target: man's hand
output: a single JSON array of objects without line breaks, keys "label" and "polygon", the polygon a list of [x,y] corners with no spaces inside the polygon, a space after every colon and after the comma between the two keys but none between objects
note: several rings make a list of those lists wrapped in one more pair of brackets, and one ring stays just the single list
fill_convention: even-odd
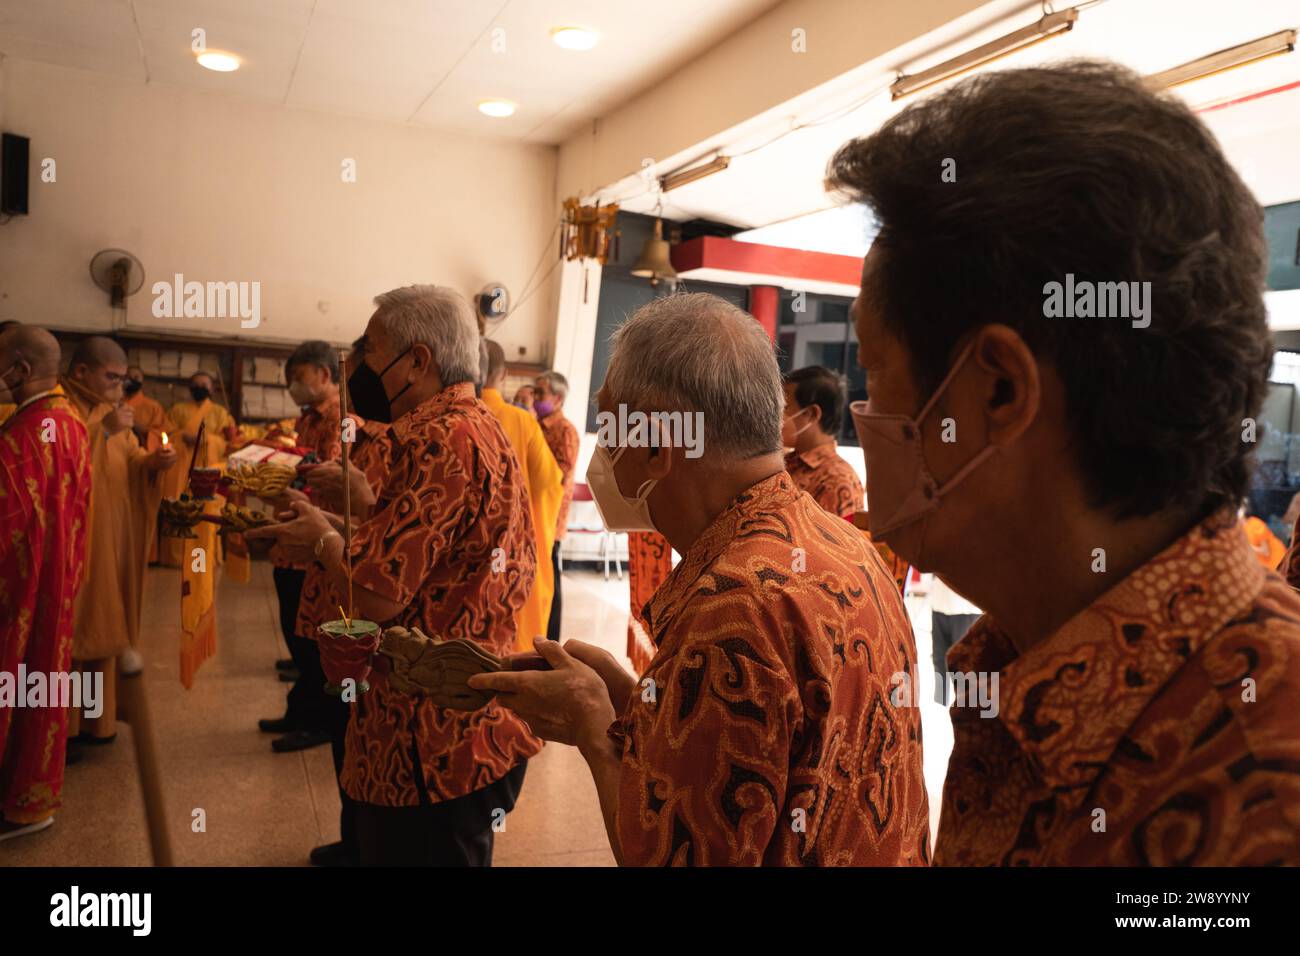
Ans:
[{"label": "man's hand", "polygon": [[615,657],[604,649],[580,640],[571,640],[564,642],[563,647],[570,655],[594,670],[604,682],[613,708],[616,714],[623,713],[638,684],[637,676],[625,670]]},{"label": "man's hand", "polygon": [[113,436],[130,427],[134,424],[134,409],[129,405],[123,403],[116,406],[102,418],[102,427],[109,436]]},{"label": "man's hand", "polygon": [[[306,484],[316,499],[338,511],[343,511],[343,484],[341,462],[331,461],[316,466],[307,473]],[[350,474],[349,485],[352,510],[356,515],[368,515],[376,501],[373,490],[362,471],[353,467]]]},{"label": "man's hand", "polygon": [[332,525],[319,509],[303,501],[294,500],[290,512],[283,512],[276,516],[282,519],[282,523],[251,529],[243,533],[246,540],[269,538],[281,545],[287,555],[295,559],[313,558],[316,544],[326,534],[333,530]]},{"label": "man's hand", "polygon": [[148,468],[155,472],[167,471],[175,465],[178,457],[175,448],[169,444],[158,448],[148,456],[146,463]]},{"label": "man's hand", "polygon": [[539,638],[534,641],[535,650],[551,665],[551,670],[517,671],[473,675],[467,682],[471,688],[498,692],[498,702],[512,710],[527,722],[533,733],[547,740],[581,747],[600,739],[616,717],[605,682],[593,668],[566,652],[558,643]]}]

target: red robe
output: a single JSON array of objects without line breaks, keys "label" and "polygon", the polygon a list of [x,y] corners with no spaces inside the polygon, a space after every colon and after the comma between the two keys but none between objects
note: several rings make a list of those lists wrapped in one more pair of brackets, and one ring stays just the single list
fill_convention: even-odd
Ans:
[{"label": "red robe", "polygon": [[[71,665],[73,605],[83,577],[91,476],[87,431],[59,388],[29,400],[0,429],[0,561],[0,670],[16,682],[20,663],[29,672],[66,673]],[[0,707],[0,808],[7,820],[17,823],[39,822],[59,807],[64,767],[68,710],[60,706]]]}]

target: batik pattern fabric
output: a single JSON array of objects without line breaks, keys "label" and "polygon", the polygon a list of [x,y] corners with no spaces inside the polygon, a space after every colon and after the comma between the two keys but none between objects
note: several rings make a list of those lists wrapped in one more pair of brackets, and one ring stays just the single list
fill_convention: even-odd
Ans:
[{"label": "batik pattern fabric", "polygon": [[983,617],[947,655],[950,673],[997,675],[996,712],[970,693],[953,698],[954,743],[945,784],[934,862],[944,865],[1187,866],[1300,864],[1300,619],[1300,598],[1279,575],[1261,566],[1234,515],[1224,513],[1197,526],[1052,633],[1020,654],[992,617]]},{"label": "batik pattern fabric", "polygon": [[797,486],[811,495],[818,504],[831,513],[847,519],[864,507],[864,487],[849,462],[839,455],[836,443],[829,442],[802,453],[789,453],[785,459],[786,468]]},{"label": "batik pattern fabric", "polygon": [[[338,618],[339,607],[345,602],[345,596],[338,593],[319,563],[312,561],[307,565],[296,622],[296,635],[316,641],[319,625]],[[352,415],[358,423],[350,455],[351,481],[364,480],[378,495],[388,471],[388,457],[391,447],[389,425],[376,422],[364,422]]]},{"label": "batik pattern fabric", "polygon": [[[296,446],[313,452],[318,462],[329,462],[341,457],[341,429],[340,400],[337,396],[327,402],[319,409],[313,406],[305,409],[295,422]],[[294,561],[285,556],[280,547],[271,547],[270,558],[275,567],[305,570],[308,563]]]},{"label": "batik pattern fabric", "polygon": [[627,656],[638,673],[647,667],[657,651],[644,617],[644,608],[672,572],[672,550],[665,537],[655,532],[629,532],[628,537],[628,576],[630,596],[630,611],[627,629]]},{"label": "batik pattern fabric", "polygon": [[576,427],[558,409],[539,420],[546,441],[562,473],[564,494],[556,520],[555,541],[563,541],[566,536],[568,515],[572,499],[576,468],[580,451],[580,437]]},{"label": "batik pattern fabric", "polygon": [[623,753],[615,826],[621,860],[628,865],[927,865],[929,857],[929,814],[923,772],[920,712],[911,699],[894,691],[911,686],[917,672],[910,620],[877,554],[848,523],[827,513],[783,471],[749,488],[704,531],[645,609],[658,650],[627,706],[609,731]]},{"label": "batik pattern fabric", "polygon": [[[30,673],[58,674],[69,672],[72,654],[74,603],[84,577],[91,482],[88,432],[60,388],[22,403],[0,430],[0,597],[0,670],[17,680],[20,664]],[[54,706],[30,707],[0,706],[0,811],[13,823],[39,822],[59,808],[65,761],[68,709]]]},{"label": "batik pattern fabric", "polygon": [[[516,614],[533,582],[536,561],[524,475],[501,427],[467,382],[446,388],[393,423],[389,469],[373,515],[355,531],[352,549],[354,584],[404,607],[387,625],[417,626],[432,638],[470,640],[499,656],[513,652]],[[541,743],[519,718],[494,701],[474,712],[439,709],[423,697],[397,692],[381,673],[371,677],[371,689],[353,704],[341,784],[354,800],[388,806],[411,806],[456,798],[485,787],[540,750]]]}]

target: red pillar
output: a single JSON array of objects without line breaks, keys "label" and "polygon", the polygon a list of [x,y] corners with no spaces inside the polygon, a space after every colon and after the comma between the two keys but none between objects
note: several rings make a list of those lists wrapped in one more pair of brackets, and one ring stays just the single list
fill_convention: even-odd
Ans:
[{"label": "red pillar", "polygon": [[763,327],[771,339],[775,342],[777,333],[780,289],[774,286],[751,286],[749,293],[749,311]]}]

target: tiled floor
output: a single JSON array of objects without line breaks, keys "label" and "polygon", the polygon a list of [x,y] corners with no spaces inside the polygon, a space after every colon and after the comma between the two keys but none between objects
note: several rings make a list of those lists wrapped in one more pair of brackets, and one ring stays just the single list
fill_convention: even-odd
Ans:
[{"label": "tiled floor", "polygon": [[[328,746],[281,756],[270,751],[270,737],[256,731],[257,718],[282,714],[286,686],[277,681],[271,662],[285,654],[276,625],[275,595],[268,563],[256,562],[250,583],[218,583],[218,654],[201,668],[193,688],[187,692],[179,682],[177,652],[180,577],[175,570],[153,568],[147,578],[142,640],[147,665],[144,679],[156,735],[174,858],[178,865],[304,866],[312,846],[337,839],[339,805]],[[67,771],[63,808],[53,827],[38,835],[0,844],[0,866],[45,865],[149,865],[151,861],[130,726],[120,724],[117,742],[94,750]],[[581,757],[571,748],[549,744],[530,764],[520,799],[496,839],[495,865],[605,866],[613,864],[591,778]],[[565,570],[564,635],[599,643],[624,660],[627,583],[571,568]],[[951,743],[947,716],[922,679],[924,736],[933,830],[938,818],[938,797]],[[923,599],[910,599],[921,662],[929,661],[929,613]],[[195,833],[197,816],[205,818],[206,828]]]}]

